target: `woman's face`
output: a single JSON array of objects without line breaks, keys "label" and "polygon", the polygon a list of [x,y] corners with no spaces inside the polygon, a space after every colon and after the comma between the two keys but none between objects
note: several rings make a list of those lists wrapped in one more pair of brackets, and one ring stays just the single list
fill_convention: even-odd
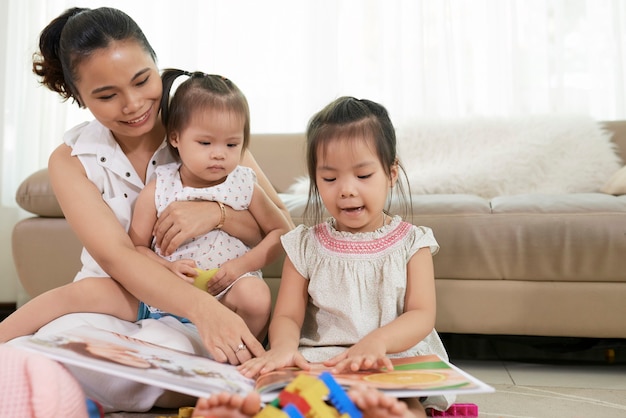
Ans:
[{"label": "woman's face", "polygon": [[158,113],[162,91],[162,84],[158,68],[150,55],[134,39],[124,41],[115,41],[107,47],[96,51],[78,66],[76,86],[81,104],[88,108],[97,120],[110,129],[118,140],[138,138],[150,132],[158,121]]}]

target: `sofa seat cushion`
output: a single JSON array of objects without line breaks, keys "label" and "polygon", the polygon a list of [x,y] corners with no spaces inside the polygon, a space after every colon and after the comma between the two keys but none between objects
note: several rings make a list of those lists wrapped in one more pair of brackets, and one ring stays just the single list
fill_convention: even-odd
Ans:
[{"label": "sofa seat cushion", "polygon": [[[413,214],[405,219],[411,223],[431,227],[441,248],[434,258],[436,279],[475,279],[533,281],[602,282],[623,282],[626,269],[626,196],[613,196],[600,193],[502,196],[489,200],[473,195],[413,195]],[[307,196],[282,194],[281,197],[289,209],[295,223],[311,223],[302,216]],[[398,213],[399,206],[393,203],[391,212]]]}]

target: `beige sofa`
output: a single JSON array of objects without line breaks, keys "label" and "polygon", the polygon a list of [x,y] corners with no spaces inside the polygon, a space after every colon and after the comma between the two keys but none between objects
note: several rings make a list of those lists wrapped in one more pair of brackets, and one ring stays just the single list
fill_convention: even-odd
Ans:
[{"label": "beige sofa", "polygon": [[[472,195],[413,195],[413,213],[408,221],[432,228],[441,247],[434,259],[437,289],[437,330],[445,333],[557,336],[605,338],[626,338],[626,195],[615,196],[601,193],[502,196],[488,200]],[[65,220],[49,187],[46,170],[41,170],[24,181],[17,193],[17,201],[25,209],[39,215],[19,222],[13,232],[13,253],[18,275],[26,291],[32,296],[71,280],[78,268],[80,246]],[[305,175],[303,134],[254,135],[251,141],[252,151],[279,193],[284,192],[296,177]],[[606,128],[614,132],[613,140],[618,146],[622,159],[626,162],[626,121],[606,122]],[[303,197],[283,194],[296,224],[303,222]],[[264,269],[265,276],[275,292],[279,283],[281,260]]]}]

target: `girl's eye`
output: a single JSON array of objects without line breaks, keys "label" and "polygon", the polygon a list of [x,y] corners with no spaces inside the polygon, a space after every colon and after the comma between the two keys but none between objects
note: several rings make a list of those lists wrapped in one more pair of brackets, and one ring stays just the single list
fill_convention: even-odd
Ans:
[{"label": "girl's eye", "polygon": [[142,86],[142,85],[146,84],[150,77],[148,75],[146,78],[141,81],[140,80],[137,84],[137,86]]},{"label": "girl's eye", "polygon": [[203,141],[198,142],[202,145],[209,145],[212,143],[204,141]]},{"label": "girl's eye", "polygon": [[237,147],[238,146],[240,145],[236,143],[232,143],[234,144],[229,144],[226,146],[233,148]]},{"label": "girl's eye", "polygon": [[98,97],[99,100],[106,101],[112,99],[115,95],[116,94],[112,94],[110,95],[102,96]]},{"label": "girl's eye", "polygon": [[332,182],[336,179],[334,178],[323,178],[321,179],[325,182]]},{"label": "girl's eye", "polygon": [[366,179],[372,176],[372,174],[368,174],[366,175],[356,176],[360,179]]}]

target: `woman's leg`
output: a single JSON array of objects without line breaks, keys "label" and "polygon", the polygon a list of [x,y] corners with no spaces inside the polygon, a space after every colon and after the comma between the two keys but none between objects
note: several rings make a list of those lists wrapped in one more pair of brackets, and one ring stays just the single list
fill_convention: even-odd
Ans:
[{"label": "woman's leg", "polygon": [[82,312],[101,313],[112,315],[124,320],[135,321],[139,302],[127,291],[111,278],[88,278],[53,289],[38,296],[28,302],[0,323],[0,344],[17,337],[32,334],[44,325],[66,314]]}]

